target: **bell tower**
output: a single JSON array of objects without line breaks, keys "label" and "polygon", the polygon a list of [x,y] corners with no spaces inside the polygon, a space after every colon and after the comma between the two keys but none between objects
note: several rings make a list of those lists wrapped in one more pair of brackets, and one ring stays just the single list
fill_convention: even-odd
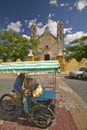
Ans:
[{"label": "bell tower", "polygon": [[31,39],[36,39],[37,37],[37,31],[36,26],[37,25],[33,24],[32,24],[31,29],[30,33],[31,31],[30,35]]},{"label": "bell tower", "polygon": [[61,50],[61,53],[63,53],[64,45],[64,27],[62,22],[60,21],[57,26],[57,36],[58,48],[58,54]]},{"label": "bell tower", "polygon": [[60,64],[60,67],[61,71],[64,71],[64,65],[65,67],[64,63],[65,65],[64,56],[64,51],[63,53],[64,47],[64,30],[63,23],[61,21],[58,23],[57,30],[57,36],[58,50],[58,56],[56,57],[58,60]]}]

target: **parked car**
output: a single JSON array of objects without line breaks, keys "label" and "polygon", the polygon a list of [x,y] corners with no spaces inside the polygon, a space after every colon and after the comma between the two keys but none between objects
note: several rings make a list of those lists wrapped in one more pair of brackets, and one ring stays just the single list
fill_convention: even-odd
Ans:
[{"label": "parked car", "polygon": [[76,78],[80,79],[87,78],[87,68],[86,67],[82,67],[78,70],[76,70],[69,73],[69,76],[72,78]]}]

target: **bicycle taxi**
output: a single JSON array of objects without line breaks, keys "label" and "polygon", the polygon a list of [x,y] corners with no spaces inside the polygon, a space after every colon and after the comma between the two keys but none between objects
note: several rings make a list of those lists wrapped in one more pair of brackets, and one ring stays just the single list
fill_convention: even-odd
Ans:
[{"label": "bicycle taxi", "polygon": [[[29,116],[29,118],[31,118],[33,123],[38,127],[42,128],[46,128],[46,127],[50,126],[55,118],[55,102],[56,96],[55,98],[56,82],[56,73],[60,72],[60,65],[58,61],[56,60],[51,60],[47,61],[33,61],[15,62],[11,62],[1,63],[0,66],[0,73],[24,73],[26,74],[25,79],[30,79],[31,76],[33,80],[35,85],[36,86],[32,93],[32,95],[31,97],[27,94],[26,98],[24,99],[23,106],[24,110]],[[9,111],[13,110],[14,109],[16,105],[15,106],[15,101],[12,103],[6,103],[7,106],[5,107],[4,103],[3,105],[3,100],[5,100],[5,97],[9,96],[14,100],[13,96],[9,94],[5,94],[1,96],[1,98],[0,103],[3,109]]]}]

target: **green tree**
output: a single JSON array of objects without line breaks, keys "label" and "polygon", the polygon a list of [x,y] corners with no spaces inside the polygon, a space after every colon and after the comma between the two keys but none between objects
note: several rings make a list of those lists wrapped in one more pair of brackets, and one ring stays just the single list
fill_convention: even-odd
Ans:
[{"label": "green tree", "polygon": [[12,61],[16,61],[19,57],[21,60],[25,60],[28,54],[30,49],[32,49],[35,56],[36,55],[37,55],[38,52],[37,51],[38,46],[39,42],[39,41],[38,39],[34,40],[29,40],[26,38],[22,36],[17,34],[17,33],[11,31],[1,30],[0,33],[0,58],[4,60],[2,61],[8,61],[6,60],[11,59]]},{"label": "green tree", "polygon": [[38,46],[40,43],[39,39],[32,39],[30,40],[31,46],[30,47],[33,51],[33,53],[36,57],[38,54]]},{"label": "green tree", "polygon": [[78,61],[81,61],[82,58],[87,58],[87,42],[86,44],[87,40],[87,36],[84,36],[78,39],[76,39],[71,42],[70,41],[70,46],[66,47],[65,51],[66,53],[67,60],[69,60],[73,58],[74,58]]}]

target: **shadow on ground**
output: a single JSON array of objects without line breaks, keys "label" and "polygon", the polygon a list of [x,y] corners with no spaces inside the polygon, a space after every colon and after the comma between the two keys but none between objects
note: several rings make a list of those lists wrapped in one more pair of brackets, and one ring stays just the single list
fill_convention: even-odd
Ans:
[{"label": "shadow on ground", "polygon": [[6,112],[6,111],[2,109],[2,108],[0,104],[0,120],[7,121],[8,122],[12,122],[10,123],[14,122],[18,124],[18,125],[25,126],[36,127],[32,121],[30,121],[32,120],[28,118],[28,114],[27,116],[26,114],[22,113],[22,108],[18,109],[17,107],[15,110],[8,112]]}]

